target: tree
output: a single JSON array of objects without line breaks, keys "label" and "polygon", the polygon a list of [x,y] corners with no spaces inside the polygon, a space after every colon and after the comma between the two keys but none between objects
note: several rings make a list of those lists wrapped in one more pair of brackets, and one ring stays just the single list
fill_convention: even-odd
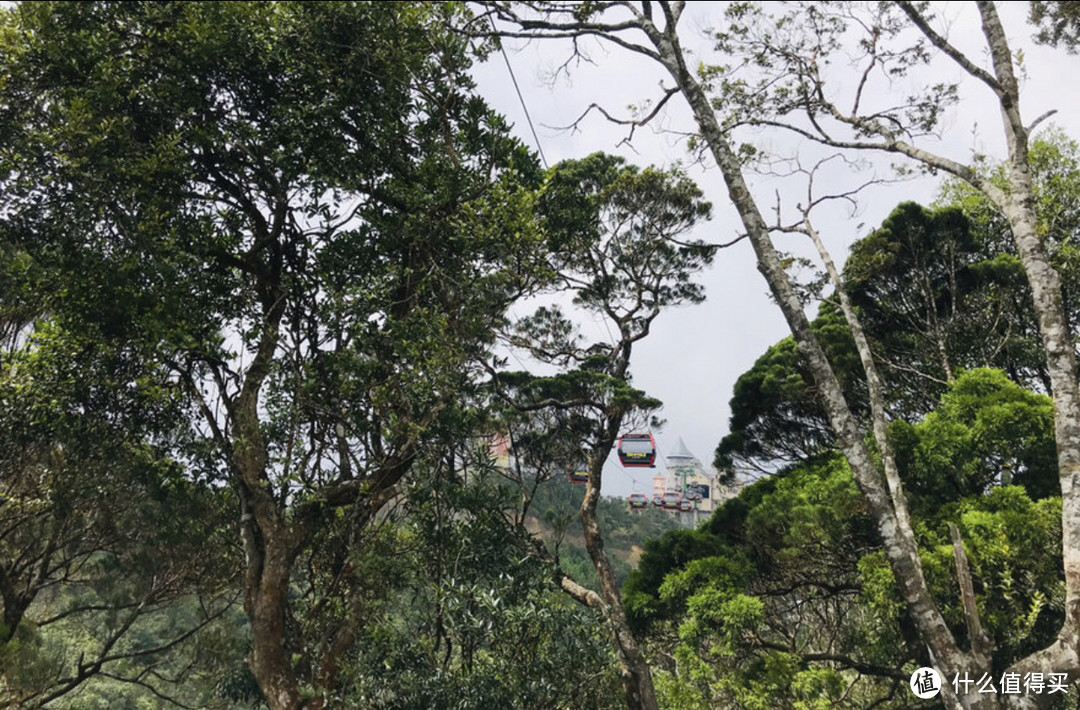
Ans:
[{"label": "tree", "polygon": [[927,212],[918,205],[907,203],[896,208],[879,229],[855,244],[844,269],[845,282],[867,330],[881,332],[887,327],[899,328],[915,341],[888,361],[903,363],[941,381],[954,381],[956,344],[950,341],[959,333],[955,323],[960,317],[960,287],[974,247],[966,221],[958,211]]},{"label": "tree", "polygon": [[[845,283],[877,359],[882,363],[886,401],[891,417],[913,422],[930,411],[946,387],[951,371],[991,366],[1005,370],[1012,380],[1029,387],[1050,391],[1029,289],[1011,243],[1007,224],[987,200],[965,183],[948,180],[933,210],[908,202],[897,207],[881,226],[853,244],[843,270]],[[730,433],[718,446],[716,464],[725,468],[735,465],[769,471],[778,463],[799,461],[835,443],[824,412],[817,403],[809,375],[800,368],[794,341],[786,339],[769,350],[737,383],[731,402]],[[1033,141],[1032,166],[1040,229],[1047,237],[1055,263],[1062,274],[1066,309],[1071,323],[1077,322],[1075,253],[1068,237],[1075,232],[1076,144],[1053,130]],[[858,391],[860,369],[848,328],[832,297],[827,297],[813,326],[857,411],[866,397]],[[986,166],[998,181],[1005,179],[997,166]]]},{"label": "tree", "polygon": [[[529,288],[543,255],[530,209],[539,172],[531,155],[507,136],[507,126],[472,93],[467,74],[469,48],[451,28],[464,17],[457,4],[149,3],[26,3],[4,10],[0,49],[5,232],[47,269],[42,284],[49,314],[77,334],[98,331],[129,344],[149,380],[136,376],[134,386],[163,379],[186,404],[192,444],[180,452],[190,482],[231,492],[238,504],[236,530],[244,551],[243,604],[251,626],[250,668],[272,709],[323,708],[340,681],[340,657],[357,644],[355,617],[363,608],[348,602],[357,583],[345,561],[418,462],[441,453],[431,448],[444,413],[476,372],[508,303]],[[298,606],[323,612],[301,617]]]},{"label": "tree", "polygon": [[[802,365],[795,341],[789,337],[772,346],[737,380],[730,403],[729,432],[718,445],[714,462],[718,468],[731,474],[738,468],[747,468],[764,473],[774,472],[778,466],[810,458],[835,446],[835,436],[814,391],[810,375]],[[826,303],[810,326],[821,342],[834,366],[842,376],[849,401],[865,403],[865,394],[858,391],[861,381],[857,356],[848,326],[836,308]]]},{"label": "tree", "polygon": [[[877,354],[887,363],[919,341],[929,344],[902,369],[887,368],[883,380],[894,417],[889,434],[920,535],[924,561],[935,543],[950,548],[933,561],[936,579],[929,580],[938,602],[955,627],[963,624],[962,611],[950,600],[951,582],[942,578],[954,553],[937,531],[949,523],[979,534],[978,550],[995,549],[986,536],[1011,540],[1006,549],[1027,549],[1018,559],[1039,559],[1040,573],[1022,572],[1025,581],[1037,578],[1036,588],[994,600],[1001,605],[994,625],[995,667],[1002,667],[1051,640],[1061,621],[1060,608],[1044,603],[1060,589],[1052,561],[1037,544],[1029,548],[1008,517],[997,509],[974,528],[963,523],[951,507],[962,500],[990,496],[1015,502],[997,488],[1020,482],[1027,496],[1036,500],[1054,496],[1058,490],[1050,400],[1022,390],[996,373],[966,373],[941,396],[939,405],[917,424],[919,408],[904,403],[929,399],[939,387],[936,378],[906,376],[921,362],[924,371],[932,373],[941,353],[968,367],[994,352],[996,363],[1012,372],[1030,372],[1034,366],[1025,349],[1007,346],[1014,333],[1034,329],[1034,315],[1022,305],[1028,292],[1000,262],[1009,254],[995,254],[1006,238],[985,201],[954,183],[948,192],[967,196],[936,214],[910,203],[896,209],[882,227],[854,245],[843,273]],[[812,670],[829,654],[836,667],[894,680],[874,693],[843,691],[844,698],[857,705],[895,694],[901,665],[908,662],[927,663],[908,631],[890,612],[887,621],[835,593],[866,594],[869,589],[860,577],[871,572],[880,579],[882,559],[862,562],[841,546],[819,549],[821,535],[806,523],[845,510],[860,518],[850,499],[834,498],[817,514],[801,503],[773,508],[760,505],[762,487],[772,497],[778,485],[808,497],[807,472],[819,471],[835,445],[828,437],[818,446],[786,456],[791,465],[749,489],[716,516],[712,544],[717,561],[689,564],[710,554],[681,554],[678,539],[651,545],[626,590],[630,612],[644,619],[682,621],[687,597],[715,577],[728,589],[734,564],[762,571],[757,581],[742,580],[728,593],[751,592],[763,601],[763,627],[782,635],[767,642],[788,661],[761,665],[775,675],[766,685],[758,674],[732,682],[732,687],[757,687],[751,698],[801,684],[798,674]],[[755,452],[764,465],[786,459],[769,456],[767,446],[778,438],[761,434],[773,425],[790,440],[801,441],[820,431],[824,414],[809,420],[783,419],[787,412],[814,405],[810,386],[800,377],[794,357],[778,357],[791,339],[773,347],[735,387],[731,435],[721,446],[738,444],[741,452]],[[1068,199],[1049,198],[1045,191],[1068,185],[1072,161],[1055,159],[1053,169],[1043,158],[1040,171],[1040,223],[1067,225]],[[907,644],[906,656],[837,655],[834,649],[808,649],[791,656],[803,644],[783,637],[793,629],[806,629],[805,638],[858,639],[845,653],[872,647],[891,649]],[[991,570],[975,551],[971,554],[976,588],[1012,590],[1016,567]],[[741,407],[751,407],[756,402],[742,382],[788,383],[768,390],[750,426],[735,427]],[[955,340],[945,349],[934,346],[928,309],[958,312],[940,332]],[[1056,535],[1056,503],[1025,507],[1045,534]],[[875,633],[820,624],[834,616],[838,619],[878,620]],[[776,534],[761,528],[760,521],[778,521],[779,532],[797,531],[788,543],[769,546]],[[798,621],[769,616],[770,603],[799,611]],[[928,249],[946,251],[952,258],[920,261],[918,251]],[[1062,154],[1045,142],[1036,144],[1042,156]],[[753,650],[738,662],[751,665],[764,660]],[[765,510],[752,528],[747,506]],[[698,664],[725,664],[703,652]],[[852,365],[837,367],[836,355],[829,355],[834,367],[850,376]],[[891,593],[882,599],[885,609],[900,601]],[[775,564],[780,560],[813,560],[807,565]],[[846,481],[849,474],[832,462],[832,470]],[[863,538],[866,547],[880,546],[872,536]],[[724,565],[714,574],[704,570],[720,561]],[[1038,620],[1038,628],[1024,625],[1023,620]],[[971,215],[971,228],[957,207]],[[658,642],[673,648],[660,631]],[[814,329],[822,339],[819,317]],[[825,693],[828,686],[808,685]],[[746,563],[747,547],[755,551]]]},{"label": "tree", "polygon": [[334,699],[339,706],[392,710],[513,708],[523,710],[546,707],[609,710],[619,707],[619,687],[603,618],[574,602],[551,584],[548,564],[523,552],[525,530],[507,530],[503,514],[515,492],[483,459],[486,453],[478,448],[474,454],[458,458],[469,462],[466,479],[436,470],[423,470],[410,477],[409,493],[378,530],[368,532],[372,539],[362,554],[349,556],[363,592],[352,600],[364,610],[357,618],[356,634],[365,641],[341,659],[341,683]]},{"label": "tree", "polygon": [[[561,367],[563,371],[544,378],[521,373],[495,374],[513,411],[559,411],[558,428],[570,440],[571,457],[553,459],[564,471],[580,457],[587,462],[588,480],[579,512],[585,543],[599,580],[600,594],[585,588],[559,571],[555,575],[564,590],[583,604],[601,610],[608,623],[627,706],[633,710],[658,708],[651,672],[625,612],[597,516],[604,464],[621,434],[643,424],[661,403],[631,386],[631,359],[635,345],[649,335],[653,322],[666,308],[703,301],[702,289],[692,276],[710,263],[715,249],[699,242],[675,242],[711,209],[696,186],[678,171],[633,168],[616,157],[596,153],[582,160],[562,162],[552,170],[538,207],[548,229],[557,288],[573,297],[574,305],[604,320],[611,338],[589,341],[559,307],[544,307],[515,324],[508,341],[541,362]],[[524,448],[523,455],[543,460]]]},{"label": "tree", "polygon": [[[984,195],[963,181],[953,178],[944,183],[938,203],[943,206],[959,209],[966,215],[979,242],[984,261],[973,268],[973,275],[980,288],[990,287],[989,297],[992,309],[1000,314],[1002,328],[1000,358],[991,364],[1006,370],[1014,380],[1051,391],[1031,301],[1030,290],[1013,246],[1009,226],[1004,217]],[[1077,143],[1052,127],[1037,135],[1031,145],[1030,160],[1039,231],[1046,239],[1053,263],[1062,276],[1064,305],[1071,328],[1075,329],[1080,320],[1077,310],[1078,279],[1077,253],[1070,239],[1080,225],[1076,208],[1076,198],[1080,168]],[[984,168],[996,184],[1005,186],[1004,166],[987,160]]]},{"label": "tree", "polygon": [[1029,20],[1039,28],[1035,36],[1036,42],[1057,46],[1063,46],[1071,53],[1075,53],[1080,40],[1080,13],[1075,6],[1069,3],[1052,0],[1030,0]]},{"label": "tree", "polygon": [[[991,71],[979,67],[932,28],[928,19],[913,3],[827,6],[800,3],[780,17],[769,17],[758,5],[733,4],[724,30],[715,34],[718,48],[734,58],[731,66],[690,65],[677,28],[686,4],[682,2],[595,4],[548,2],[516,5],[488,4],[511,27],[502,33],[507,36],[577,38],[594,35],[656,62],[667,70],[676,85],[666,90],[656,109],[679,93],[688,103],[698,127],[698,139],[720,170],[772,295],[782,311],[815,382],[831,424],[883,540],[886,554],[920,638],[931,648],[935,664],[946,678],[968,669],[990,669],[990,649],[976,640],[968,652],[961,649],[929,592],[886,429],[888,420],[878,371],[860,323],[836,269],[809,222],[809,204],[803,208],[799,229],[812,238],[837,292],[860,356],[869,392],[870,428],[882,465],[879,469],[839,382],[805,316],[800,298],[771,240],[770,230],[745,180],[731,131],[739,125],[774,126],[839,150],[870,149],[902,155],[930,168],[954,174],[985,194],[1007,218],[1032,292],[1054,400],[1058,466],[1063,502],[1063,549],[1068,609],[1057,640],[1015,664],[1010,670],[1080,673],[1080,515],[1080,390],[1077,386],[1075,354],[1061,298],[1061,281],[1036,226],[1028,152],[1029,126],[1021,120],[1018,84],[1003,27],[992,2],[977,2],[992,63]],[[1009,189],[1001,189],[974,167],[933,153],[912,143],[932,130],[955,95],[955,87],[938,83],[892,108],[879,109],[862,100],[864,84],[873,76],[897,77],[928,60],[927,46],[934,46],[992,92],[1001,108],[1009,154],[1006,171]],[[867,30],[858,47],[862,78],[841,105],[826,88],[824,70],[833,55],[845,52],[847,32]],[[947,703],[967,707],[995,706],[1000,700],[968,692],[955,699],[945,687]],[[751,73],[748,78],[732,73],[741,66]],[[904,44],[912,28],[921,36]],[[656,115],[655,110],[632,124],[638,125]]]},{"label": "tree", "polygon": [[[769,81],[779,79],[784,89],[766,92],[753,100],[764,112],[762,123],[792,130],[807,139],[844,150],[878,150],[901,154],[928,168],[951,173],[983,194],[1006,219],[1030,287],[1055,405],[1055,421],[1063,504],[1064,560],[1069,601],[1061,637],[1043,652],[1026,659],[1019,669],[1049,668],[1075,674],[1079,668],[1076,637],[1080,622],[1080,561],[1080,531],[1072,522],[1078,501],[1073,497],[1080,474],[1080,431],[1076,424],[1080,411],[1075,354],[1063,300],[1061,275],[1052,262],[1045,234],[1039,232],[1029,150],[1029,133],[1044,117],[1026,125],[1021,118],[1019,88],[1010,50],[995,6],[990,2],[976,2],[991,60],[991,70],[982,68],[931,27],[933,18],[909,2],[875,8],[845,7],[835,14],[807,6],[795,7],[793,14],[759,23],[763,17],[751,11],[744,22],[736,20],[720,40],[727,49],[755,64],[751,55],[757,52]],[[877,69],[903,74],[929,60],[928,47],[935,47],[973,79],[988,87],[1000,107],[1008,154],[1004,164],[1004,184],[995,182],[975,164],[966,164],[919,146],[920,139],[935,128],[945,107],[955,100],[955,86],[936,84],[896,109],[877,112],[861,99],[864,80],[846,103],[829,94],[824,68],[837,49],[841,33],[852,30],[862,21],[869,37],[862,45],[862,77],[867,81]],[[796,21],[809,18],[809,31],[767,35],[766,25]],[[748,94],[740,91],[728,95],[732,109]],[[774,59],[780,62],[774,71],[763,66]],[[819,58],[808,62],[792,53],[797,46],[799,55]]]},{"label": "tree", "polygon": [[[165,443],[179,433],[180,411],[166,381],[150,379],[120,342],[71,333],[43,314],[34,283],[43,270],[22,251],[4,250],[5,286],[0,311],[6,336],[0,355],[0,631],[0,707],[36,708],[84,693],[103,679],[180,702],[208,702],[208,683],[192,688],[191,679],[207,670],[201,659],[194,660],[192,638],[220,620],[236,600],[231,589],[235,559],[224,535],[223,499],[215,492],[192,485]],[[126,386],[134,378],[144,378],[140,388]]]}]

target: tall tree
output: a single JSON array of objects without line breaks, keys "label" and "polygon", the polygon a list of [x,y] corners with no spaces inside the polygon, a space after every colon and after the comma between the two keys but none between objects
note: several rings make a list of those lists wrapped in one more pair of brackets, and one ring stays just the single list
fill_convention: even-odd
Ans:
[{"label": "tall tree", "polygon": [[[544,259],[530,212],[536,163],[470,88],[468,46],[451,28],[464,17],[460,5],[436,3],[56,3],[26,3],[4,10],[0,46],[0,122],[4,127],[2,185],[9,198],[2,218],[21,246],[47,266],[48,311],[78,333],[98,329],[137,348],[145,371],[159,374],[185,393],[195,444],[184,453],[190,478],[208,486],[228,486],[238,501],[236,528],[244,550],[243,599],[252,634],[250,667],[271,709],[323,708],[339,683],[340,656],[358,642],[354,617],[362,607],[332,601],[350,593],[349,565],[319,569],[327,557],[353,555],[361,533],[399,492],[398,485],[428,450],[442,413],[473,374],[509,301],[530,286],[530,269]],[[297,599],[324,614],[299,616]]]},{"label": "tall tree", "polygon": [[[892,417],[913,422],[931,410],[946,387],[950,371],[983,367],[1003,368],[1019,384],[1050,391],[1030,290],[1012,246],[1007,224],[986,198],[963,182],[948,180],[933,210],[911,203],[900,204],[877,229],[854,243],[843,270],[845,287],[859,310],[865,333],[882,366],[887,405]],[[792,463],[835,443],[828,422],[815,397],[811,377],[801,368],[794,342],[788,338],[771,348],[738,380],[731,402],[730,432],[717,448],[717,465],[728,469],[734,465],[773,471],[776,463]],[[1076,231],[1077,146],[1052,130],[1032,143],[1032,164],[1040,227],[1047,236],[1054,261],[1063,276],[1066,309],[1071,323],[1076,323],[1076,254],[1069,237]],[[842,380],[848,400],[859,406],[865,395],[859,391],[860,371],[846,323],[835,307],[835,297],[829,297],[812,325]],[[989,166],[997,181],[1005,178],[996,167]]]},{"label": "tall tree", "polygon": [[[723,507],[704,530],[674,532],[651,544],[626,586],[628,609],[648,628],[647,639],[679,662],[660,684],[670,699],[681,694],[697,700],[701,708],[731,703],[740,707],[908,707],[910,668],[931,662],[908,618],[874,527],[843,458],[833,452],[802,461],[748,487]],[[955,556],[949,525],[962,533],[969,557],[973,598],[982,612],[982,629],[994,639],[994,668],[1002,668],[1053,640],[1063,616],[1059,539],[1060,518],[1051,406],[1048,396],[1024,390],[997,371],[979,369],[962,372],[929,415],[914,424],[894,420],[890,434],[911,505],[930,591],[960,638],[970,634],[952,570]]]},{"label": "tall tree", "polygon": [[532,377],[520,373],[496,375],[496,384],[514,385],[513,395],[507,392],[515,409],[560,411],[559,429],[574,438],[571,457],[562,458],[563,466],[572,466],[578,456],[587,462],[588,480],[579,511],[585,544],[599,579],[600,595],[559,573],[562,588],[583,604],[601,609],[608,623],[628,709],[656,710],[658,706],[649,665],[627,618],[597,517],[605,463],[621,434],[645,425],[660,403],[631,385],[631,360],[636,344],[648,337],[654,322],[664,310],[681,304],[702,302],[705,294],[693,276],[711,262],[715,249],[699,242],[681,240],[684,234],[711,209],[694,183],[677,171],[633,168],[614,156],[595,154],[582,160],[561,162],[551,172],[538,208],[549,231],[556,288],[572,296],[574,305],[604,322],[609,339],[585,337],[560,307],[543,307],[516,324],[508,341],[538,360],[564,370],[551,377]]}]

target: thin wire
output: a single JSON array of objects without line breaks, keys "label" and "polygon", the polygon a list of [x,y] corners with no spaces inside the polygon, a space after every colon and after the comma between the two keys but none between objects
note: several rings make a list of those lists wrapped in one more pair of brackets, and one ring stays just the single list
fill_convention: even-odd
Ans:
[{"label": "thin wire", "polygon": [[[507,54],[501,40],[499,42],[499,48],[506,65],[516,92],[522,107],[536,145],[537,149],[545,168],[550,167],[546,159],[525,100],[521,91]],[[493,32],[498,32],[493,21],[489,16],[489,19]]]}]

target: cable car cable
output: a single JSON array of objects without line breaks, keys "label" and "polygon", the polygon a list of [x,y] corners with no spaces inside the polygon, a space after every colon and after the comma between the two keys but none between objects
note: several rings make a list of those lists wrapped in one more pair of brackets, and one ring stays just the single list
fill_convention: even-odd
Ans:
[{"label": "cable car cable", "polygon": [[[525,100],[520,88],[507,53],[500,38],[498,44],[515,89],[534,139],[539,155],[546,169],[550,167],[541,146],[540,141],[532,120]],[[488,19],[493,31],[497,34],[497,29],[490,15]]]}]

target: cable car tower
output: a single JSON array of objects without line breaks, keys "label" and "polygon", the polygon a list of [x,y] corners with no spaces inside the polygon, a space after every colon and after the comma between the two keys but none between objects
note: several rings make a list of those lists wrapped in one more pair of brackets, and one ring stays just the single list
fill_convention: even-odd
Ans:
[{"label": "cable car tower", "polygon": [[697,458],[689,450],[680,436],[673,450],[665,458],[665,466],[668,472],[668,489],[679,491],[682,500],[692,502],[692,524],[696,526],[699,512],[711,512],[713,508],[712,493],[712,477]]}]

